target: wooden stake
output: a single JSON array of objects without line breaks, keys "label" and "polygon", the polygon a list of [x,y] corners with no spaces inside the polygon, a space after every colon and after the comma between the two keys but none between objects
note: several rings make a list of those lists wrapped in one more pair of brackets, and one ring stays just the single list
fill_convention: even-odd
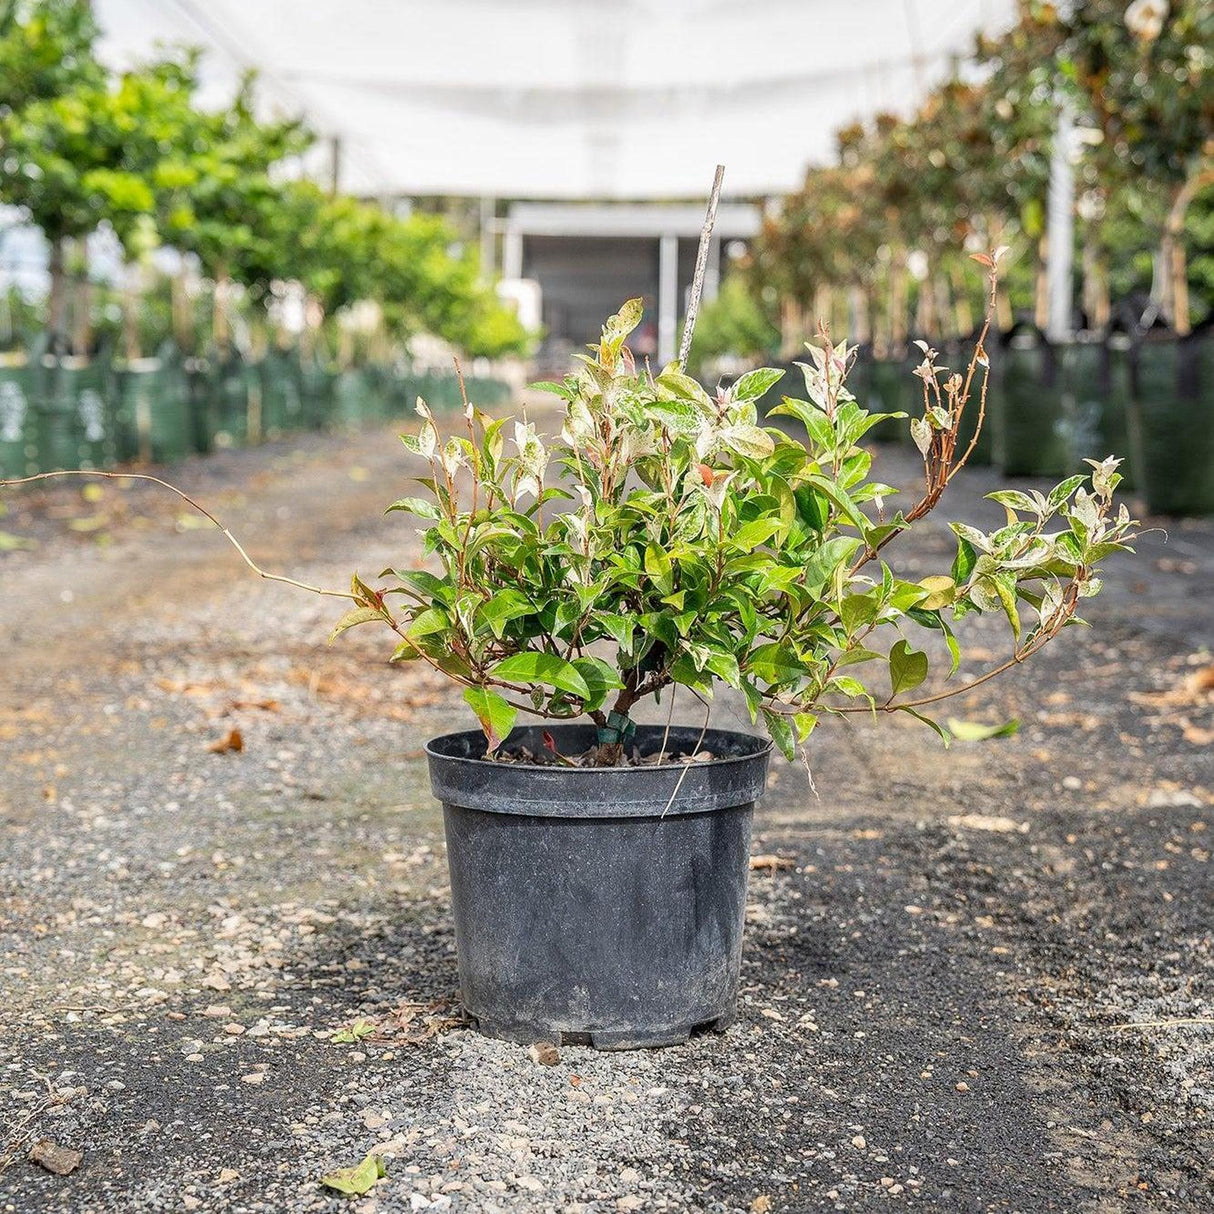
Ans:
[{"label": "wooden stake", "polygon": [[680,370],[685,368],[690,349],[706,272],[711,240],[725,169],[723,165],[717,165],[704,223],[701,234],[678,360]]}]

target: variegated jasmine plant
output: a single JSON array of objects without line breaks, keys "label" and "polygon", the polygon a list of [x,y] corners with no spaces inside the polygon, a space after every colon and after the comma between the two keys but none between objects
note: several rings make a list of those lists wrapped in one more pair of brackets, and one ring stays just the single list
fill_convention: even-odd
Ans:
[{"label": "variegated jasmine plant", "polygon": [[[917,503],[890,513],[896,490],[871,479],[864,434],[886,416],[862,409],[846,386],[854,351],[821,335],[803,367],[807,400],[784,399],[773,411],[804,425],[805,441],[760,424],[757,403],[782,375],[775,369],[752,370],[729,387],[708,391],[673,364],[655,374],[637,365],[624,342],[641,318],[641,301],[631,300],[605,324],[600,341],[563,382],[538,385],[565,402],[560,438],[547,443],[532,423],[491,418],[468,406],[465,434],[442,441],[430,412],[420,400],[421,430],[402,439],[428,469],[418,480],[426,493],[389,506],[425,519],[424,548],[435,569],[388,569],[381,590],[354,578],[355,605],[334,632],[375,620],[399,634],[393,661],[422,660],[459,683],[484,730],[492,758],[522,712],[563,721],[588,715],[600,729],[595,764],[624,762],[636,703],[679,687],[707,700],[718,680],[735,689],[789,757],[825,714],[907,712],[948,736],[925,710],[1023,661],[1073,622],[1079,600],[1099,591],[1098,562],[1132,541],[1134,523],[1114,499],[1118,460],[1110,458],[1046,493],[1008,490],[989,495],[1006,508],[1007,523],[991,532],[956,523],[957,551],[950,570],[909,580],[884,558],[888,546],[932,509],[970,451],[959,449],[958,432],[967,408],[984,412],[989,368],[982,331],[966,370],[947,374],[927,347],[920,367],[925,411],[910,424],[925,465],[926,489]],[[974,613],[999,613],[1011,627],[1010,655],[980,677],[928,694],[917,693],[930,668],[916,636],[938,632],[951,652],[950,677],[960,663],[953,623]]]}]

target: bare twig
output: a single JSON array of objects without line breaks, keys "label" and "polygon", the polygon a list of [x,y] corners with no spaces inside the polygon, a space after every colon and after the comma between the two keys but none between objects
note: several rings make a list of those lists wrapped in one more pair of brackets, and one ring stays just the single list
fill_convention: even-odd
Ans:
[{"label": "bare twig", "polygon": [[704,704],[706,710],[704,723],[695,747],[685,761],[681,772],[669,799],[660,816],[660,820],[664,819],[677,797],[688,771],[695,763],[695,757],[699,752],[710,721],[711,713],[711,703],[705,699],[692,689],[688,689]]},{"label": "bare twig", "polygon": [[1193,1017],[1164,1020],[1157,1020],[1126,1023],[1106,1026],[1109,1031],[1116,1032],[1134,1030],[1167,1029],[1179,1027],[1197,1026],[1204,1027],[1214,1027],[1214,1017]]},{"label": "bare twig", "polygon": [[712,236],[725,169],[723,165],[717,165],[704,223],[701,234],[677,366],[682,369],[686,366],[703,288]]},{"label": "bare twig", "polygon": [[261,578],[289,585],[319,595],[357,601],[356,597],[349,592],[332,590],[310,585],[283,575],[267,572],[254,562],[234,535],[208,510],[184,492],[168,482],[149,474],[112,472],[74,469],[50,471],[21,478],[0,480],[0,487],[15,486],[54,478],[69,477],[97,477],[109,479],[146,481],[167,489],[180,498],[214,524],[236,550],[247,566]]}]

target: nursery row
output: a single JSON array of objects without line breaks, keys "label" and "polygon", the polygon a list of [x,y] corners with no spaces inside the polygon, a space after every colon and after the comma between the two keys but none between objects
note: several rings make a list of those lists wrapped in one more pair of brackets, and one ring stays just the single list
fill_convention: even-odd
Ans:
[{"label": "nursery row", "polygon": [[[454,373],[416,372],[403,366],[372,363],[342,370],[301,356],[297,350],[274,350],[253,361],[233,353],[187,358],[169,345],[156,357],[119,365],[106,360],[31,358],[15,365],[0,366],[0,473],[12,476],[72,467],[104,467],[133,459],[162,462],[223,447],[249,445],[293,432],[366,423],[402,414],[422,395],[435,410],[456,408],[461,398]],[[469,379],[466,386],[480,404],[498,404],[509,397],[510,387],[496,379]]]},{"label": "nursery row", "polygon": [[[1214,340],[1208,332],[1185,339],[1147,340],[1135,343],[1116,339],[1055,345],[1029,329],[1006,336],[990,350],[992,370],[987,417],[970,462],[997,466],[1005,475],[1057,478],[1082,465],[1082,459],[1120,455],[1127,486],[1143,494],[1152,513],[1179,515],[1214,514]],[[922,355],[913,345],[904,359],[875,359],[863,352],[848,382],[859,401],[872,411],[904,411],[914,416],[923,414],[923,382],[912,374]],[[876,441],[911,442],[906,421],[881,422],[870,434]],[[803,395],[800,371],[794,366],[768,398]],[[941,352],[942,363],[963,366],[962,344]],[[972,406],[963,424],[963,442],[972,435],[977,409]]]}]

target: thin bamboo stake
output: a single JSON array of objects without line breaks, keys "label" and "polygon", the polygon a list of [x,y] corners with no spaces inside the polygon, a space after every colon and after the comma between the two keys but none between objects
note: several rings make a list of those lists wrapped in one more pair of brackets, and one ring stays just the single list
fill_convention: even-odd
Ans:
[{"label": "thin bamboo stake", "polygon": [[701,233],[696,263],[688,305],[678,361],[679,369],[685,368],[689,354],[707,267],[712,235],[725,169],[724,165],[717,165],[704,223]]}]

